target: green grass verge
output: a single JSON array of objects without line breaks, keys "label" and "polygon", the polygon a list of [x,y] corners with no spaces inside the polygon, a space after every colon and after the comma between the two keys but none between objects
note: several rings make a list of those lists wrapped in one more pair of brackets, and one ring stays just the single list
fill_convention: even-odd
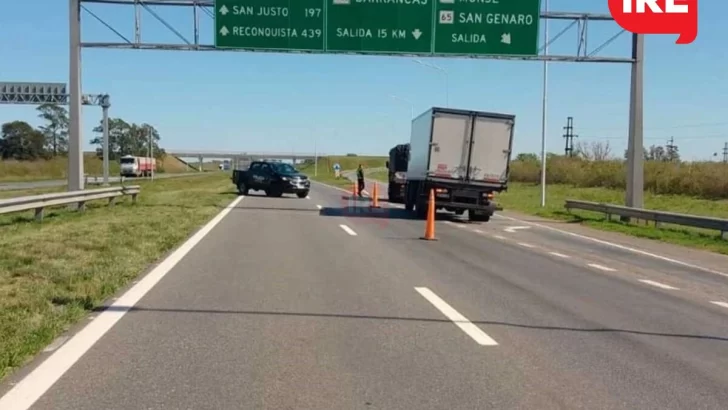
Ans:
[{"label": "green grass verge", "polygon": [[[26,181],[45,180],[53,180],[66,178],[68,161],[66,157],[59,157],[46,160],[28,161],[0,160],[0,182]],[[167,156],[158,162],[158,173],[181,173],[193,171],[177,158],[171,156]],[[103,174],[103,162],[94,154],[84,153],[84,173],[90,176],[97,176]],[[109,165],[110,175],[117,176],[120,171],[118,161],[110,161]]]},{"label": "green grass verge", "polygon": [[[651,239],[698,249],[707,250],[728,255],[728,241],[721,239],[718,232],[686,227],[666,225],[656,228],[643,222],[625,223],[618,221],[607,221],[604,214],[582,211],[565,212],[564,205],[566,199],[574,199],[616,204],[624,204],[624,192],[605,188],[575,188],[565,185],[547,185],[547,207],[540,208],[541,187],[537,185],[522,183],[510,183],[508,191],[497,196],[496,201],[505,209],[547,218],[579,223],[583,225],[602,230],[621,233],[636,237]],[[716,217],[728,219],[728,200],[715,201],[679,195],[655,195],[645,192],[645,208],[673,212]],[[369,174],[370,178],[386,182],[388,177],[386,171]]]},{"label": "green grass verge", "polygon": [[383,157],[324,157],[318,160],[318,169],[311,163],[306,163],[297,167],[300,171],[316,181],[344,188],[352,188],[352,182],[345,177],[336,178],[332,167],[334,163],[340,163],[342,171],[350,171],[356,169],[360,163],[366,169],[383,167],[387,158]]},{"label": "green grass verge", "polygon": [[[720,253],[728,255],[728,241],[720,239],[718,232],[692,228],[666,225],[656,229],[653,225],[647,225],[645,221],[629,223],[606,220],[605,215],[586,211],[573,211],[569,214],[564,208],[564,200],[574,199],[616,204],[624,204],[624,192],[602,188],[575,188],[563,185],[547,185],[547,207],[540,208],[541,189],[538,185],[519,183],[511,183],[508,192],[497,196],[497,202],[506,209],[547,218],[575,222],[601,230],[617,232],[637,237],[651,239]],[[677,195],[655,195],[645,192],[645,208],[666,211],[724,218],[728,218],[728,201],[714,201]]]},{"label": "green grass verge", "polygon": [[68,211],[62,208],[48,211],[43,223],[34,222],[31,212],[0,217],[0,379],[26,362],[61,333],[118,290],[138,276],[145,268],[183,241],[236,196],[227,173],[211,173],[203,176],[183,177],[139,182],[142,188],[137,205],[132,205],[127,197],[111,208],[104,205],[105,201],[90,202],[84,213]]}]

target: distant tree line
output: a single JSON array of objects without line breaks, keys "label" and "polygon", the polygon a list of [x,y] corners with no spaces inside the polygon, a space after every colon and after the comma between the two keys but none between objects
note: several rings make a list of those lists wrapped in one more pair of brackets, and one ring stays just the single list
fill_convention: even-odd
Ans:
[{"label": "distant tree line", "polygon": [[[603,142],[596,141],[589,143],[576,143],[574,147],[573,158],[589,161],[608,161],[617,159],[612,154],[612,149],[609,142]],[[677,145],[668,145],[664,146],[652,145],[648,148],[643,148],[643,156],[645,161],[680,162],[680,157],[679,150]],[[540,161],[540,155],[535,153],[519,153],[515,159],[516,161],[533,162]],[[547,153],[547,159],[562,157],[563,155],[552,153]],[[627,160],[627,150],[625,150],[623,158]]]},{"label": "distant tree line", "polygon": [[[37,108],[39,118],[45,123],[36,128],[23,121],[13,121],[2,124],[0,138],[0,158],[7,160],[29,161],[67,156],[68,151],[69,117],[67,109],[63,106],[51,104],[44,104]],[[109,155],[111,160],[115,160],[124,155],[147,156],[149,152],[151,134],[151,142],[155,157],[160,158],[165,155],[165,151],[160,146],[161,138],[158,131],[150,124],[142,124],[130,123],[120,118],[109,118]],[[96,152],[100,159],[103,154],[103,125],[101,120],[99,125],[92,130],[97,135],[89,142],[96,146]]]}]

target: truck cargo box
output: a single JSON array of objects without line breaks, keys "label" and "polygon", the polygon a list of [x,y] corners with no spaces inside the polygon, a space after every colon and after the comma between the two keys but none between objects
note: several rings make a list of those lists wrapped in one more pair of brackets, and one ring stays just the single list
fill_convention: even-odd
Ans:
[{"label": "truck cargo box", "polygon": [[410,157],[406,177],[408,181],[430,180],[488,187],[498,191],[506,188],[507,184],[515,120],[514,115],[433,107],[413,120],[410,141]]}]

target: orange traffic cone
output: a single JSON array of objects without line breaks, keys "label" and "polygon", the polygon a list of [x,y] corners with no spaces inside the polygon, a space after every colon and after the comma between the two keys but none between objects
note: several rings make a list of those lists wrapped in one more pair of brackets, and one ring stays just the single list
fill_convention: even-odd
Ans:
[{"label": "orange traffic cone", "polygon": [[358,181],[353,181],[352,193],[352,197],[355,198],[357,197],[358,193]]},{"label": "orange traffic cone", "polygon": [[427,215],[425,231],[425,235],[419,239],[425,240],[436,241],[437,239],[435,236],[435,200],[434,189],[431,189],[429,197]]},{"label": "orange traffic cone", "polygon": [[380,206],[378,200],[378,183],[374,182],[371,207],[374,208],[380,208]]}]

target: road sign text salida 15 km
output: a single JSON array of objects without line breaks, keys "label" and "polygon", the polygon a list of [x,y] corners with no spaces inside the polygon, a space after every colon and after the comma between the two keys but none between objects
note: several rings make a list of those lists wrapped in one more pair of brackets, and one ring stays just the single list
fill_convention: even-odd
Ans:
[{"label": "road sign text salida 15 km", "polygon": [[535,55],[537,51],[540,0],[261,0],[215,0],[216,28],[216,47],[288,51],[348,52],[354,53],[440,55]]},{"label": "road sign text salida 15 km", "polygon": [[608,0],[611,15],[620,27],[630,32],[638,34],[679,34],[676,44],[690,44],[696,39],[698,31],[698,15],[697,0]]}]

